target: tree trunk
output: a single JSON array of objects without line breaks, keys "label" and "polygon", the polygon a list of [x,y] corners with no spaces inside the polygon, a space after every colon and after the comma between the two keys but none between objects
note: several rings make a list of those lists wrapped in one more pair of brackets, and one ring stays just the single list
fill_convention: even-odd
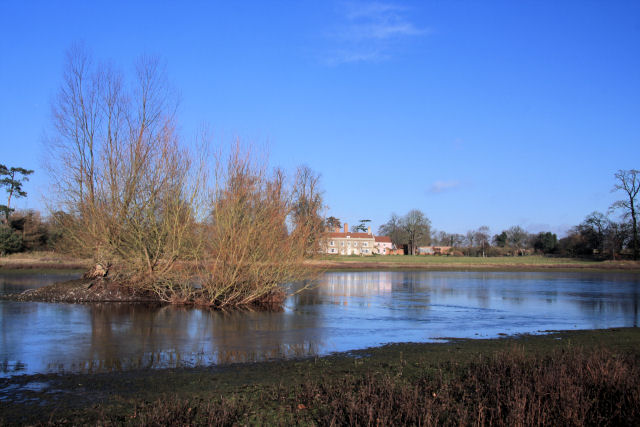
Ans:
[{"label": "tree trunk", "polygon": [[634,204],[634,198],[630,196],[630,202],[632,222],[633,240],[633,259],[636,260],[638,259],[638,239],[637,222]]}]

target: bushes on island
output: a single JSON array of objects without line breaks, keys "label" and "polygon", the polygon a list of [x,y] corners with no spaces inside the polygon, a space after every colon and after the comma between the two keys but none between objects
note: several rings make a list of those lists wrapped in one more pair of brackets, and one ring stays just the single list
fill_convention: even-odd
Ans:
[{"label": "bushes on island", "polygon": [[[90,57],[80,48],[69,53],[63,84],[53,106],[56,135],[49,142],[49,167],[53,182],[54,218],[63,233],[62,246],[79,255],[91,255],[112,280],[135,289],[151,291],[162,301],[223,307],[282,301],[282,283],[307,276],[301,260],[314,252],[321,229],[318,217],[322,205],[317,186],[318,176],[312,173],[290,184],[282,171],[270,172],[237,143],[227,156],[207,156],[207,142],[201,139],[197,150],[188,149],[177,132],[176,101],[157,60],[144,58],[138,62],[134,82],[127,86],[123,75],[109,67],[94,67]],[[314,183],[312,192],[305,192],[310,183]]]}]

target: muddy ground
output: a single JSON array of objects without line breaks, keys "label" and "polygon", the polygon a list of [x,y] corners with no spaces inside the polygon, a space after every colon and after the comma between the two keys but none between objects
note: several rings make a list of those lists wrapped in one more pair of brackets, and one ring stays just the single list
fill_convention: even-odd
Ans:
[{"label": "muddy ground", "polygon": [[[365,392],[356,384],[367,384],[370,378],[387,378],[395,384],[411,385],[419,379],[456,375],[459,366],[493,360],[495,355],[514,354],[552,363],[558,355],[580,353],[591,354],[605,348],[612,362],[623,356],[636,368],[640,355],[640,328],[622,328],[604,330],[563,332],[486,340],[453,340],[445,343],[399,344],[314,358],[186,369],[137,370],[94,374],[61,374],[27,375],[0,379],[0,425],[45,423],[60,424],[92,424],[99,423],[145,425],[140,417],[147,407],[147,418],[168,406],[173,407],[170,417],[185,416],[192,410],[213,410],[211,405],[224,411],[232,409],[240,412],[221,414],[232,424],[284,424],[289,423],[316,424],[320,412],[309,412],[314,401],[328,389],[345,381],[355,387],[353,393]],[[318,393],[318,397],[301,395],[299,390],[308,389],[310,384]],[[318,408],[329,410],[340,402],[330,403],[331,396],[323,396],[329,401]],[[633,399],[638,399],[638,387],[632,384]],[[338,423],[349,423],[349,419],[340,419]],[[162,422],[171,422],[172,418],[164,418]]]}]

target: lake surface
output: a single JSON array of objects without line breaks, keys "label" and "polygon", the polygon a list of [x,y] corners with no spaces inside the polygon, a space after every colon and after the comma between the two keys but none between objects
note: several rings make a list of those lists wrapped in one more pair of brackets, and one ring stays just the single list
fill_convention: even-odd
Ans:
[{"label": "lake surface", "polygon": [[[640,275],[627,273],[511,272],[446,272],[395,271],[391,272],[330,272],[323,275],[316,286],[289,297],[282,312],[237,312],[225,313],[204,309],[126,304],[92,304],[88,305],[0,301],[0,377],[47,372],[96,372],[128,369],[210,365],[315,355],[358,349],[394,342],[427,342],[449,337],[481,338],[520,333],[538,333],[550,330],[583,329],[635,326],[640,322]],[[60,272],[45,274],[0,272],[0,293],[12,293],[79,276]],[[292,285],[291,290],[297,290],[301,285]]]}]

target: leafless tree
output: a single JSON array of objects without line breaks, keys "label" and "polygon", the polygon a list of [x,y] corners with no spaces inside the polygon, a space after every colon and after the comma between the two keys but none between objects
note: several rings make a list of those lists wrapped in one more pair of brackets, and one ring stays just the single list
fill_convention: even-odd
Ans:
[{"label": "leafless tree", "polygon": [[488,226],[480,226],[474,233],[475,241],[477,245],[481,248],[483,259],[486,255],[485,254],[486,249],[489,245],[490,239],[490,230]]},{"label": "leafless tree", "polygon": [[72,241],[76,250],[93,255],[97,263],[111,264],[117,261],[129,273],[152,279],[156,275],[170,270],[176,260],[190,250],[189,234],[193,231],[194,209],[202,183],[195,179],[191,155],[180,144],[175,129],[175,101],[158,60],[153,58],[141,58],[136,65],[136,74],[130,90],[125,89],[123,75],[108,66],[95,66],[85,50],[77,47],[69,50],[62,86],[52,106],[55,136],[47,141],[49,150],[48,168],[54,183],[55,210],[61,209],[69,214],[63,216],[66,237]]},{"label": "leafless tree", "polygon": [[404,232],[401,226],[401,218],[396,214],[392,212],[390,219],[384,224],[379,227],[378,234],[389,237],[394,245],[398,248],[404,244]]},{"label": "leafless tree", "polygon": [[66,239],[65,246],[77,252],[92,255],[100,265],[113,266],[122,284],[155,292],[161,300],[177,303],[230,307],[261,302],[281,303],[283,298],[282,284],[306,276],[308,272],[302,262],[319,240],[322,231],[322,201],[318,176],[308,168],[299,168],[294,185],[288,185],[283,172],[278,169],[269,174],[265,165],[254,161],[250,150],[235,145],[226,159],[220,155],[215,158],[213,171],[208,171],[208,150],[198,150],[196,155],[185,148],[176,131],[176,101],[157,58],[143,58],[137,62],[134,82],[128,84],[122,74],[107,66],[94,66],[85,50],[74,48],[69,53],[62,87],[53,105],[54,137],[48,140],[50,171],[54,185],[52,209]]},{"label": "leafless tree", "polygon": [[528,239],[529,236],[527,232],[519,226],[514,226],[506,230],[507,242],[508,244],[515,249],[522,255],[524,254]]},{"label": "leafless tree", "polygon": [[633,259],[637,260],[639,256],[637,221],[638,207],[637,197],[640,190],[640,170],[630,169],[632,170],[620,170],[614,174],[617,182],[611,192],[622,191],[626,194],[626,198],[613,203],[610,208],[611,210],[622,209],[626,218],[630,218],[632,225],[632,237]]},{"label": "leafless tree", "polygon": [[294,229],[304,230],[305,233],[312,231],[309,235],[309,240],[307,243],[307,252],[316,253],[322,240],[318,238],[322,232],[324,227],[323,215],[322,214],[324,208],[323,203],[322,192],[319,185],[321,175],[313,171],[310,167],[304,165],[297,168],[293,189],[293,208],[292,217]]},{"label": "leafless tree", "polygon": [[401,221],[401,226],[406,234],[407,241],[409,248],[409,253],[413,255],[417,253],[418,245],[430,243],[430,228],[431,222],[421,210],[413,209],[404,216]]}]

